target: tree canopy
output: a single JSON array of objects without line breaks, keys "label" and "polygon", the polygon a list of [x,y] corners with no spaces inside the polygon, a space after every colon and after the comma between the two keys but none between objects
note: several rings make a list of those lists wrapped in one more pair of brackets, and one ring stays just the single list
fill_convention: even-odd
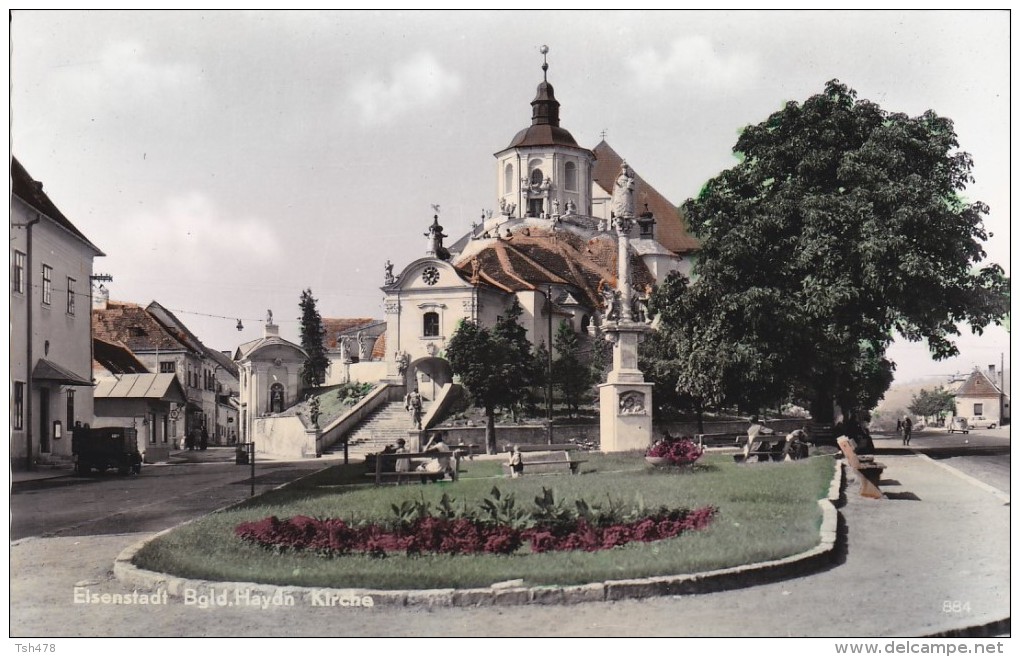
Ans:
[{"label": "tree canopy", "polygon": [[325,331],[321,316],[317,309],[317,300],[313,297],[311,289],[307,289],[302,292],[300,302],[301,313],[300,323],[301,345],[307,355],[301,371],[301,379],[306,386],[317,387],[323,383],[329,363],[324,345]]},{"label": "tree canopy", "polygon": [[955,398],[953,394],[940,387],[933,390],[922,389],[919,393],[914,395],[908,409],[913,414],[927,418],[932,417],[940,418],[946,415],[951,415],[955,413]]},{"label": "tree canopy", "polygon": [[592,371],[590,365],[582,362],[580,351],[580,341],[572,326],[566,321],[561,321],[556,332],[555,339],[556,357],[553,362],[552,373],[554,385],[558,387],[563,395],[563,399],[572,414],[576,414],[583,396],[590,390],[592,383]]},{"label": "tree canopy", "polygon": [[677,389],[707,402],[728,402],[751,410],[791,400],[808,402],[817,421],[831,421],[834,402],[846,410],[869,411],[889,386],[895,366],[885,354],[896,333],[912,341],[926,340],[936,360],[956,355],[957,324],[968,323],[976,333],[1008,313],[1009,282],[998,265],[977,266],[984,257],[986,204],[965,201],[961,194],[971,180],[972,158],[959,150],[952,122],[929,111],[917,117],[888,112],[835,80],[802,103],[790,102],[762,123],[745,128],[733,149],[742,161],[708,182],[697,197],[681,207],[693,232],[703,241],[692,283],[675,274],[656,293],[652,303],[661,315],[660,327],[676,339],[684,362]]},{"label": "tree canopy", "polygon": [[453,372],[459,376],[474,404],[483,408],[486,415],[486,447],[489,454],[496,454],[495,423],[495,409],[501,406],[512,408],[525,400],[534,377],[534,357],[524,328],[517,321],[523,311],[516,296],[507,311],[501,316],[491,331],[471,321],[462,321],[448,343],[446,355]]}]

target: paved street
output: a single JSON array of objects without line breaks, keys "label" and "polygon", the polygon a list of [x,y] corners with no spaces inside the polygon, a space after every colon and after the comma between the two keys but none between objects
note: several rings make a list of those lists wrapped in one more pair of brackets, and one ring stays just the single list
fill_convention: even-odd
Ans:
[{"label": "paved street", "polygon": [[[157,607],[74,604],[74,587],[88,588],[91,593],[132,593],[112,575],[112,559],[125,547],[149,536],[134,513],[121,512],[126,533],[112,533],[118,523],[103,517],[63,530],[53,537],[24,539],[12,545],[11,636],[117,636],[128,626],[135,636],[866,636],[919,636],[996,621],[1009,617],[1009,505],[998,495],[913,453],[897,450],[891,440],[879,438],[880,460],[888,466],[882,485],[889,499],[872,501],[858,496],[856,483],[848,484],[845,504],[840,510],[846,524],[846,548],[833,568],[790,580],[715,593],[557,607],[537,606],[505,608],[322,608],[271,606],[267,610],[239,607],[201,609],[175,598]],[[210,508],[241,480],[222,465],[178,466],[187,482],[176,497],[198,496]],[[76,483],[37,491],[33,497],[45,499],[45,492],[64,496],[66,487],[115,493],[133,490],[127,482]],[[154,504],[168,521],[188,515],[188,503],[167,502]],[[18,493],[16,507],[30,495]],[[152,479],[173,485],[166,476]],[[295,466],[281,464],[280,473]]]},{"label": "paved street", "polygon": [[[160,531],[248,497],[251,489],[249,466],[234,465],[233,449],[211,448],[205,452],[183,453],[178,459],[192,459],[196,461],[159,465],[145,465],[140,476],[123,476],[110,472],[100,475],[78,476],[66,471],[65,476],[15,481],[11,497],[11,541],[32,536],[87,536]],[[329,465],[330,461],[318,459],[294,462],[256,461],[255,493],[262,492]]]}]

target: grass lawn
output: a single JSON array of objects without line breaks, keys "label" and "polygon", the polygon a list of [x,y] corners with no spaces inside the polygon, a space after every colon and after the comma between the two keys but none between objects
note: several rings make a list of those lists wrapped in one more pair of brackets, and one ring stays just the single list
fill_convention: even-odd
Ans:
[{"label": "grass lawn", "polygon": [[[817,501],[826,495],[834,467],[832,458],[821,457],[787,463],[735,464],[728,454],[706,454],[692,473],[648,466],[639,454],[588,454],[579,475],[526,476],[513,480],[501,476],[500,461],[463,460],[461,481],[436,484],[374,487],[367,484],[362,463],[329,468],[287,488],[260,496],[228,511],[211,514],[148,543],[134,559],[137,566],[190,578],[323,587],[406,588],[477,588],[510,579],[523,579],[527,585],[578,584],[596,581],[696,572],[786,557],[817,545],[821,515]],[[437,503],[443,493],[474,506],[495,486],[516,496],[517,504],[528,508],[544,487],[553,489],[557,499],[607,503],[607,496],[632,504],[640,498],[648,508],[716,506],[720,511],[707,529],[656,542],[630,544],[609,550],[531,553],[526,546],[513,555],[430,555],[411,557],[396,553],[380,559],[361,555],[330,557],[294,552],[280,554],[246,543],[233,535],[236,524],[273,515],[283,518],[300,515],[361,520],[384,520],[393,515],[389,505],[420,495]]]}]

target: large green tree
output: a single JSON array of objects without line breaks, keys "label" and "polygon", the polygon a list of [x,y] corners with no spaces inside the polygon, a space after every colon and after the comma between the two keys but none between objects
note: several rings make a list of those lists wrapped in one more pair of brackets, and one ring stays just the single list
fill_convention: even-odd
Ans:
[{"label": "large green tree", "polygon": [[301,377],[305,386],[312,387],[318,387],[324,382],[327,369],[329,365],[324,344],[325,331],[321,316],[317,309],[317,301],[314,297],[311,289],[307,289],[302,292],[300,302],[301,313],[300,324],[301,345],[307,355],[301,371]]},{"label": "large green tree", "polygon": [[566,404],[572,415],[577,414],[582,397],[590,390],[592,382],[592,373],[590,365],[581,361],[580,344],[578,336],[569,322],[561,321],[556,333],[554,342],[557,354],[552,366],[553,383],[560,391]]},{"label": "large green tree", "polygon": [[473,322],[463,320],[447,345],[446,356],[453,372],[459,376],[473,403],[484,409],[486,420],[485,442],[488,454],[496,454],[495,412],[498,407],[514,408],[526,400],[529,388],[534,381],[534,357],[524,329],[517,321],[523,311],[515,297],[506,313],[501,316],[491,331]]},{"label": "large green tree", "polygon": [[[830,81],[823,92],[801,103],[790,102],[762,123],[745,128],[733,149],[742,161],[708,182],[698,196],[682,205],[690,227],[703,242],[692,285],[676,281],[657,292],[662,325],[685,341],[681,351],[689,363],[680,387],[718,394],[729,402],[750,408],[774,404],[792,396],[809,404],[816,421],[831,421],[835,402],[847,411],[870,409],[888,386],[894,369],[885,352],[897,332],[911,341],[926,340],[934,358],[943,359],[959,353],[953,341],[962,322],[978,332],[1007,314],[1009,282],[998,265],[978,266],[985,256],[981,242],[988,237],[981,221],[989,209],[981,202],[967,202],[960,196],[971,179],[972,158],[959,150],[952,122],[929,111],[917,117],[888,112],[837,81]],[[709,373],[715,384],[697,384],[697,371]]]}]

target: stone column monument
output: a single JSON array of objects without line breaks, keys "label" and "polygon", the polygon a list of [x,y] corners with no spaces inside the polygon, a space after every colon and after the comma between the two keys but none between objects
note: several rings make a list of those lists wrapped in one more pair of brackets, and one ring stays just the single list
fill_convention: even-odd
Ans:
[{"label": "stone column monument", "polygon": [[651,327],[643,321],[636,321],[632,314],[632,291],[630,281],[629,232],[635,221],[633,192],[635,182],[625,161],[614,187],[612,200],[613,226],[618,236],[618,272],[616,290],[607,294],[602,326],[606,339],[613,344],[613,365],[605,383],[600,385],[600,440],[603,453],[645,449],[652,444],[652,383],[644,381],[643,373],[638,369],[638,345]]}]

